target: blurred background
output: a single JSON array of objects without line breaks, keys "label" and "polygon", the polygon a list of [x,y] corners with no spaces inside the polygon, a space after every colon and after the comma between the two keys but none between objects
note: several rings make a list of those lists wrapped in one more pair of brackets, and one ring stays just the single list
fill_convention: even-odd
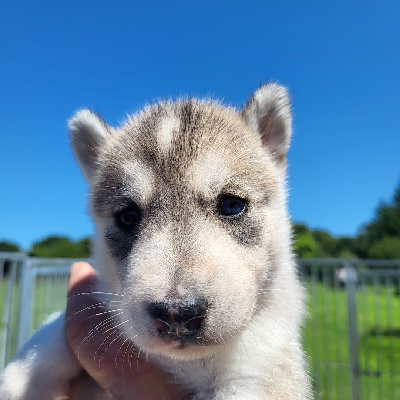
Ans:
[{"label": "blurred background", "polygon": [[78,109],[85,107],[95,110],[110,124],[118,126],[128,114],[135,112],[148,102],[187,95],[219,99],[240,109],[260,82],[276,81],[288,87],[292,98],[294,113],[294,134],[289,157],[290,212],[294,221],[295,251],[301,260],[299,269],[310,293],[310,316],[305,331],[305,345],[310,355],[316,395],[322,399],[400,399],[400,282],[400,192],[400,3],[395,1],[345,1],[327,2],[297,1],[173,1],[93,0],[60,2],[20,0],[0,3],[0,253],[0,329],[0,369],[8,362],[15,350],[48,313],[63,307],[69,259],[90,257],[90,241],[94,231],[87,210],[87,187],[73,157],[68,137],[67,121]]}]

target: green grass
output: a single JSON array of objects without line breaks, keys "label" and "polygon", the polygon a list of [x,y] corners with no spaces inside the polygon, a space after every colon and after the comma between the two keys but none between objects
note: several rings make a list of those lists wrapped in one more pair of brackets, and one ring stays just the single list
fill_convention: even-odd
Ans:
[{"label": "green grass", "polygon": [[[361,398],[365,400],[383,400],[400,399],[400,298],[396,296],[394,287],[379,286],[377,291],[368,285],[357,291],[357,318],[359,337],[360,386]],[[311,358],[312,371],[315,382],[315,389],[319,399],[336,400],[351,399],[351,384],[349,358],[346,295],[345,291],[341,289],[334,289],[321,283],[309,283],[308,288],[310,296],[308,302],[310,317],[307,321],[304,334],[304,346]]]},{"label": "green grass", "polygon": [[[32,332],[37,329],[48,316],[54,312],[65,309],[67,286],[67,279],[55,279],[53,280],[38,278],[35,286],[33,295]],[[16,350],[19,303],[20,287],[18,283],[13,287],[12,300],[12,304],[9,323],[9,334],[7,338],[6,353],[6,362],[10,361],[14,355]],[[7,282],[4,280],[0,282],[0,332],[3,327],[3,316],[5,305],[7,286]],[[0,347],[0,355],[4,349]]]},{"label": "green grass", "polygon": [[37,306],[33,308],[32,327],[34,331],[40,326],[44,319],[56,311],[64,310],[66,304],[67,286],[67,278],[50,280],[41,278],[38,278],[34,290],[34,305],[41,305],[41,307]]},{"label": "green grass", "polygon": [[[357,319],[359,335],[359,357],[360,367],[363,372],[360,377],[361,400],[389,400],[400,399],[400,297],[395,295],[394,287],[382,285],[373,290],[373,286],[366,286],[357,292]],[[349,360],[346,296],[344,289],[336,289],[321,283],[308,283],[309,296],[308,303],[310,316],[307,321],[304,333],[304,346],[311,358],[310,362],[318,400],[342,400],[351,399],[351,384]],[[66,280],[56,280],[51,283],[47,280],[38,280],[34,292],[33,317],[33,328],[37,328],[46,316],[57,310],[63,309],[65,305],[66,287]],[[15,349],[19,290],[19,285],[14,287],[11,332],[7,346],[10,350],[7,358],[11,357]],[[1,320],[4,307],[5,293],[5,282],[0,282],[0,316]]]}]

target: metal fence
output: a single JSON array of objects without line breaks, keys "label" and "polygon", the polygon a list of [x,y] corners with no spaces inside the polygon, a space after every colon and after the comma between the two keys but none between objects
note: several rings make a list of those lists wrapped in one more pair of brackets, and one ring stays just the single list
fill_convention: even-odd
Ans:
[{"label": "metal fence", "polygon": [[391,400],[400,399],[400,260],[386,261],[370,260],[304,259],[299,261],[301,274],[309,293],[308,304],[309,314],[304,333],[304,345],[310,357],[316,399],[337,400],[347,399],[358,400]]},{"label": "metal fence", "polygon": [[33,258],[17,253],[0,253],[0,372],[31,335],[47,317],[56,311],[64,310],[66,303],[67,285],[70,267],[75,259],[59,259]]},{"label": "metal fence", "polygon": [[[304,346],[310,357],[310,366],[317,400],[391,400],[400,399],[400,260],[394,261],[323,259],[303,259],[298,261],[300,274],[308,291],[308,304],[309,314],[304,331]],[[37,259],[14,253],[0,253],[0,372],[33,331],[52,313],[65,307],[69,268],[74,259]]]}]

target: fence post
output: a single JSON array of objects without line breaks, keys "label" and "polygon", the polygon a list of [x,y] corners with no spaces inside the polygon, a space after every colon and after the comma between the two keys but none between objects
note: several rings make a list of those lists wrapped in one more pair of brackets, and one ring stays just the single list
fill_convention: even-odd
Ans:
[{"label": "fence post", "polygon": [[347,310],[349,349],[351,381],[352,395],[352,400],[360,400],[360,384],[359,379],[360,375],[359,364],[359,343],[358,338],[357,315],[356,293],[357,275],[357,271],[350,261],[344,259],[343,264],[345,271],[346,278],[345,283],[346,292]]},{"label": "fence post", "polygon": [[33,307],[33,289],[35,277],[33,265],[31,258],[26,257],[23,262],[21,272],[19,300],[18,326],[17,337],[17,352],[22,347],[30,335]]}]

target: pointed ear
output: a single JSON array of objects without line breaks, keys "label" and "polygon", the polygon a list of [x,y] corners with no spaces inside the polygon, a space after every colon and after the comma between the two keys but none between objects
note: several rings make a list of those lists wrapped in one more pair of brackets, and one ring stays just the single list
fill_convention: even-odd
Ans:
[{"label": "pointed ear", "polygon": [[111,134],[112,128],[107,125],[98,115],[86,109],[84,109],[77,112],[73,118],[69,122],[70,135],[72,144],[77,160],[86,179],[90,181],[93,176],[93,173],[95,169],[100,149],[104,144],[108,136]]},{"label": "pointed ear", "polygon": [[292,122],[290,102],[288,92],[286,88],[277,84],[271,83],[260,87],[252,96],[242,111],[243,116],[250,128],[261,136],[262,142],[272,155],[277,163],[285,166],[286,156],[289,146],[290,139],[292,131]]}]

